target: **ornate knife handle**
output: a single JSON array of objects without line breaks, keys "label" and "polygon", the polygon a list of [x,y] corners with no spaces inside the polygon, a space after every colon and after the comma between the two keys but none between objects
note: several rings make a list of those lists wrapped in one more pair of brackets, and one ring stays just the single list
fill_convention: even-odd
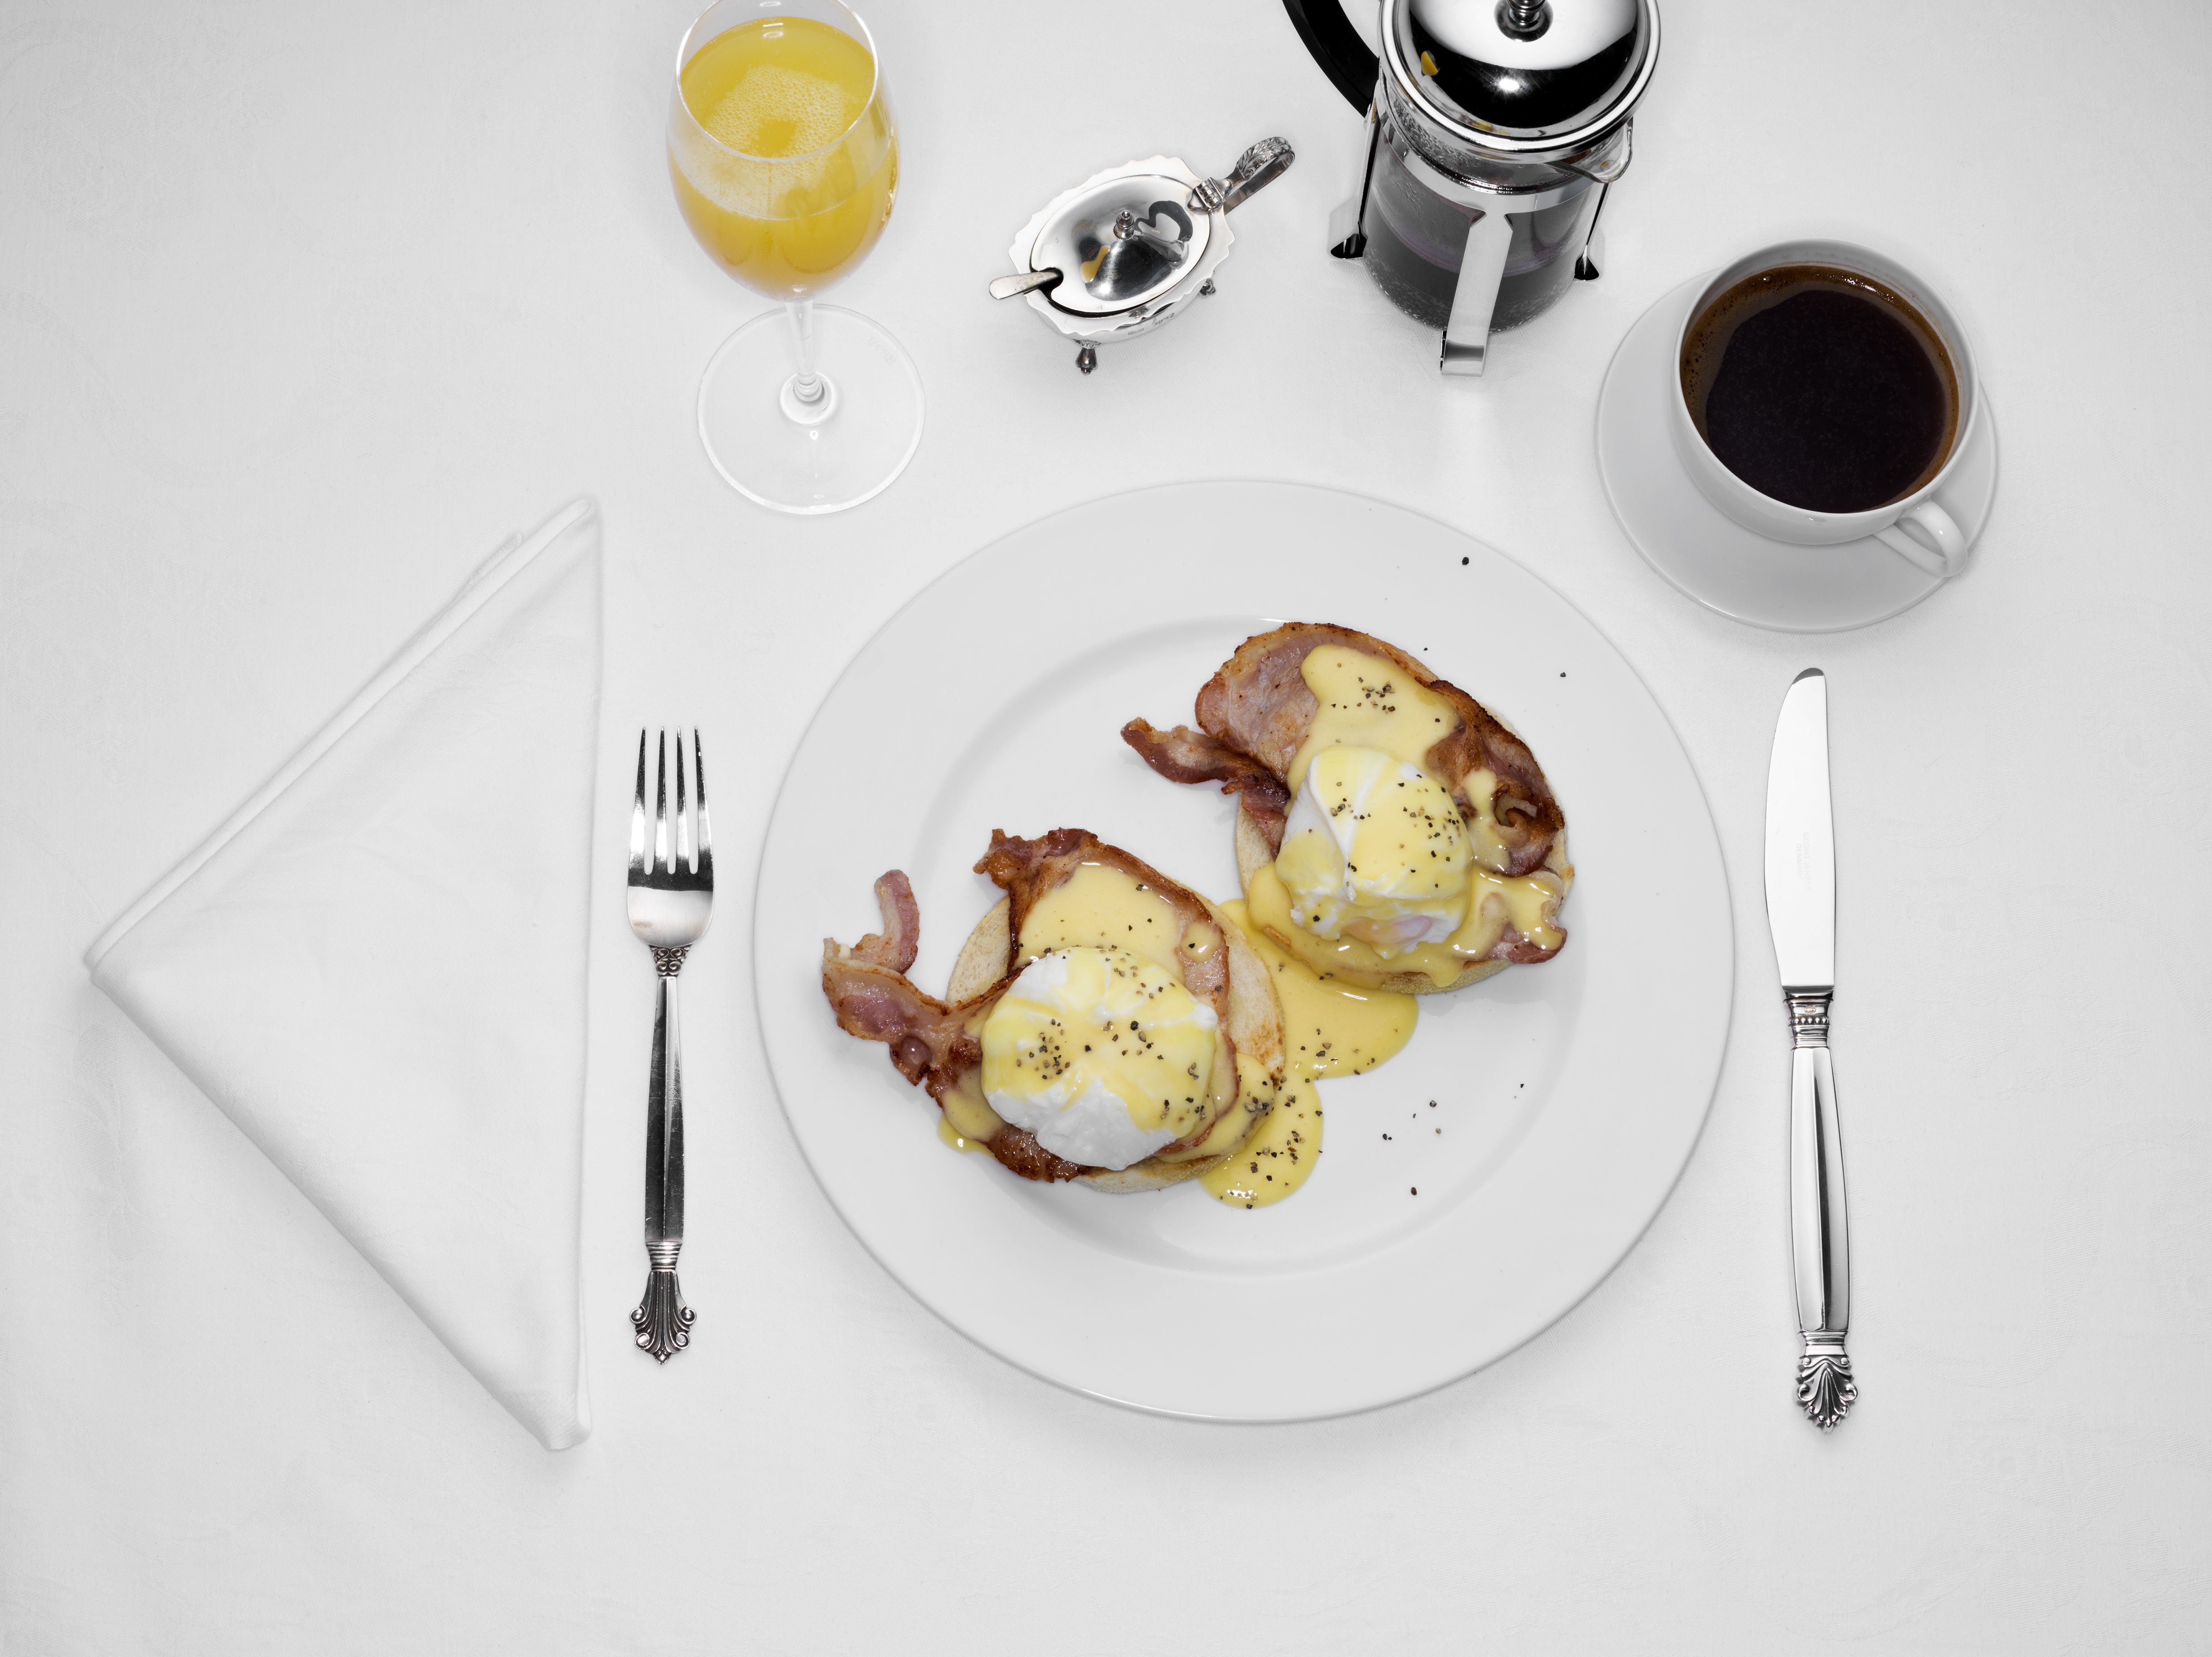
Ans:
[{"label": "ornate knife handle", "polygon": [[1829,991],[1788,991],[1787,995],[1793,1033],[1791,1136],[1791,1222],[1796,1303],[1803,1350],[1797,1370],[1797,1399],[1808,1418],[1825,1431],[1833,1429],[1858,1396],[1844,1343],[1849,1324],[1849,1255],[1843,1160],[1828,1029]]},{"label": "ornate knife handle", "polygon": [[680,1037],[675,983],[686,952],[685,949],[654,950],[658,971],[655,1019],[648,1105],[644,1238],[651,1267],[644,1297],[631,1314],[636,1345],[661,1363],[687,1347],[696,1314],[684,1303],[676,1270],[684,1235],[684,1184]]}]

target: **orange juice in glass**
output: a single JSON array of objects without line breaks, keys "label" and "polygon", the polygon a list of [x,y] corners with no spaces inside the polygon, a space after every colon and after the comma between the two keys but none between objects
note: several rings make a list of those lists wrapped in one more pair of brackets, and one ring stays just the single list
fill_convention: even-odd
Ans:
[{"label": "orange juice in glass", "polygon": [[876,244],[891,213],[898,179],[897,133],[873,40],[861,20],[835,0],[725,0],[702,15],[684,39],[671,100],[668,150],[671,179],[682,215],[699,245],[736,282],[784,303],[784,313],[757,318],[730,337],[710,361],[700,391],[700,426],[710,458],[730,483],[761,503],[797,512],[827,512],[870,498],[901,471],[920,437],[922,398],[912,361],[888,333],[856,313],[813,305],[814,296],[855,267]]}]

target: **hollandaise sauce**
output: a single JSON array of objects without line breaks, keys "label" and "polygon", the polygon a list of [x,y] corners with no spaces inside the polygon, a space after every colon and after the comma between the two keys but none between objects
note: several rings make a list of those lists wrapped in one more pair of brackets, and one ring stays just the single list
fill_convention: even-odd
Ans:
[{"label": "hollandaise sauce", "polygon": [[1247,889],[1250,925],[1280,943],[1324,978],[1344,968],[1368,973],[1420,973],[1445,987],[1490,956],[1509,928],[1546,947],[1563,941],[1555,920],[1574,871],[1559,850],[1546,867],[1516,877],[1507,873],[1511,856],[1492,811],[1496,774],[1479,768],[1463,780],[1474,816],[1461,820],[1443,779],[1428,768],[1431,751],[1461,726],[1457,711],[1447,699],[1366,653],[1331,644],[1308,652],[1300,671],[1318,701],[1316,714],[1287,774],[1294,798],[1278,859],[1255,872]]},{"label": "hollandaise sauce", "polygon": [[[1081,946],[1119,948],[1180,976],[1182,958],[1204,959],[1220,945],[1218,932],[1209,925],[1183,926],[1175,904],[1124,868],[1110,863],[1085,863],[1039,899],[1026,913],[1017,944],[1017,964],[1024,967],[1048,951]],[[1214,1065],[1206,1078],[1203,1113],[1218,1122],[1228,1120],[1240,1089],[1240,1077],[1227,1063]]]},{"label": "hollandaise sauce", "polygon": [[[1023,965],[1050,950],[1079,944],[1121,948],[1174,970],[1184,947],[1183,929],[1174,905],[1118,865],[1086,862],[1038,900],[1024,918],[1017,957]],[[1217,941],[1208,929],[1194,929],[1193,949],[1208,953]]]},{"label": "hollandaise sauce", "polygon": [[1282,1011],[1287,1071],[1311,1080],[1364,1073],[1396,1054],[1410,1041],[1418,1019],[1419,997],[1394,992],[1370,990],[1334,980],[1326,981],[1253,925],[1246,904],[1231,901],[1221,908],[1242,930],[1267,967]]},{"label": "hollandaise sauce", "polygon": [[1280,1201],[1300,1188],[1318,1161],[1322,1144],[1322,1108],[1311,1078],[1297,1075],[1287,1080],[1271,1109],[1245,1142],[1225,1162],[1198,1176],[1198,1184],[1218,1201],[1252,1209]]},{"label": "hollandaise sauce", "polygon": [[1300,1188],[1317,1164],[1322,1146],[1322,1103],[1314,1083],[1318,1079],[1364,1073],[1393,1056],[1409,1041],[1418,1018],[1418,998],[1396,992],[1369,991],[1322,980],[1307,966],[1252,926],[1245,903],[1231,901],[1220,908],[1241,929],[1267,969],[1283,1017],[1287,1079],[1272,1109],[1232,1157],[1200,1177],[1200,1184],[1219,1201],[1251,1209],[1280,1201]]},{"label": "hollandaise sauce", "polygon": [[956,1150],[990,1155],[988,1137],[979,1139],[966,1138],[955,1126],[949,1114],[940,1112],[938,1121],[938,1134],[940,1141]]},{"label": "hollandaise sauce", "polygon": [[980,1068],[968,1071],[946,1090],[940,1100],[939,1138],[955,1148],[964,1150],[982,1149],[1005,1123],[991,1108],[983,1093]]},{"label": "hollandaise sauce", "polygon": [[1233,1067],[1209,1051],[1221,1034],[1182,986],[1181,966],[1226,947],[1212,920],[1185,921],[1178,907],[1118,864],[1085,864],[1029,909],[1015,948],[1023,976],[984,1023],[982,1070],[946,1092],[939,1136],[954,1150],[981,1150],[1004,1119],[1030,1127],[1047,1148],[1097,1167],[1136,1156],[1166,1135],[1194,1142],[1158,1154],[1164,1160],[1212,1163],[1194,1182],[1221,1202],[1250,1209],[1277,1203],[1302,1187],[1321,1156],[1323,1115],[1316,1080],[1364,1073],[1397,1053],[1411,1037],[1418,1017],[1418,998],[1327,980],[1257,926],[1243,901],[1219,905],[1219,917],[1240,933],[1266,971],[1282,1016],[1285,1063],[1280,1077],[1241,1050]]},{"label": "hollandaise sauce", "polygon": [[1170,969],[1118,948],[1078,945],[1054,950],[1029,964],[993,1006],[981,1035],[984,1089],[996,1115],[1032,1132],[1043,1149],[1079,1164],[1119,1170],[1194,1132],[1207,1122],[1206,1093],[1217,1053],[1218,1016]]}]

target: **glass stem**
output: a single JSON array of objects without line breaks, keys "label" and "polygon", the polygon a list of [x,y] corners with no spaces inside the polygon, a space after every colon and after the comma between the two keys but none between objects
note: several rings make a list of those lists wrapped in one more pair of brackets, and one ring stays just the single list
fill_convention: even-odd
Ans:
[{"label": "glass stem", "polygon": [[811,405],[819,403],[828,389],[822,377],[815,372],[813,341],[813,305],[811,299],[787,302],[786,310],[799,365],[792,386],[792,395],[800,404]]}]

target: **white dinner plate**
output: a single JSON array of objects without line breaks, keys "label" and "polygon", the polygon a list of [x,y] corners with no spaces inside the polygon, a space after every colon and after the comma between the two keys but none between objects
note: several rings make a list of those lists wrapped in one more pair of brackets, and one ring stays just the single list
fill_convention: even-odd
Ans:
[{"label": "white dinner plate", "polygon": [[[830,691],[790,765],[766,835],[754,920],[757,1001],[778,1092],[803,1153],[835,1207],[879,1263],[926,1305],[978,1344],[1037,1375],[1103,1400],[1196,1418],[1269,1422],[1328,1416],[1401,1400],[1464,1375],[1528,1341],[1583,1298],[1628,1251],[1671,1190],[1697,1139],[1723,1054],[1734,977],[1729,901],[1715,829],[1687,756],[1632,667],[1577,610],[1516,562],[1438,523],[1376,501],[1290,483],[1202,483],[1124,494],[1046,518],[976,553],[927,588],[871,640]],[[1286,619],[1341,622],[1400,644],[1494,710],[1531,744],[1565,809],[1576,869],[1562,954],[1453,995],[1426,998],[1409,1047],[1369,1075],[1323,1082],[1324,1152],[1304,1190],[1255,1211],[1218,1204],[1194,1182],[1139,1195],[1033,1183],[939,1142],[933,1102],[896,1074],[884,1047],[840,1032],[819,988],[821,942],[878,929],[872,882],[892,866],[910,874],[922,919],[916,981],[941,992],[958,945],[1000,893],[972,868],[995,828],[1029,836],[1063,825],[1089,828],[1204,893],[1236,895],[1230,800],[1156,777],[1118,737],[1128,718],[1188,723],[1195,692],[1242,640]]]}]

